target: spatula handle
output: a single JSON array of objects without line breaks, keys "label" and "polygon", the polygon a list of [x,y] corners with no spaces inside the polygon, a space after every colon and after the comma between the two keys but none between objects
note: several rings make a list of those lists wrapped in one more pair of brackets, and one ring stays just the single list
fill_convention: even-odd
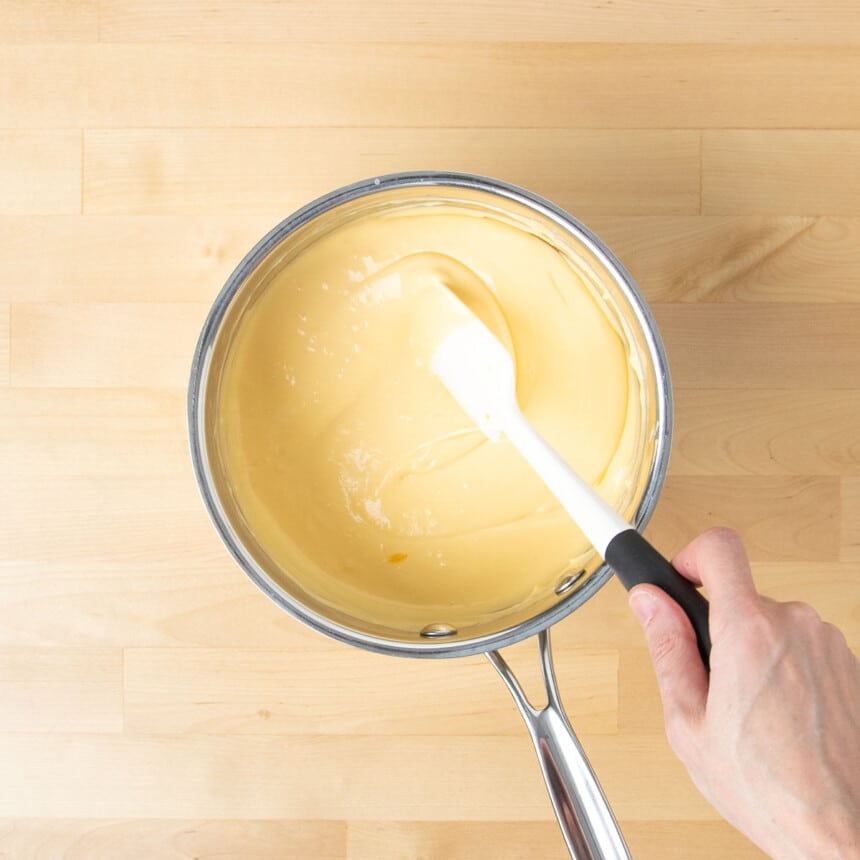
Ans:
[{"label": "spatula handle", "polygon": [[706,668],[708,668],[711,646],[708,621],[709,603],[690,581],[684,577],[635,529],[630,528],[618,533],[608,544],[604,558],[614,570],[622,583],[628,590],[639,584],[648,583],[658,586],[677,602],[690,620],[696,634],[699,651]]},{"label": "spatula handle", "polygon": [[706,668],[709,668],[710,642],[708,623],[708,602],[690,582],[686,579],[595,491],[543,438],[516,407],[504,418],[503,431],[512,443],[527,460],[601,555],[614,570],[627,589],[641,583],[651,583],[663,589],[678,603],[689,618],[695,630],[700,653]]}]

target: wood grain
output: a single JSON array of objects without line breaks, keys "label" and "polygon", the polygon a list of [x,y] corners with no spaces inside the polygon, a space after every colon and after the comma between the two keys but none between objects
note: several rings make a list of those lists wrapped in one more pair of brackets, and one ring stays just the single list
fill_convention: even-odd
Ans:
[{"label": "wood grain", "polygon": [[347,860],[403,860],[407,858],[445,858],[449,860],[468,860],[488,856],[521,860],[562,860],[568,856],[563,843],[559,844],[557,826],[554,821],[526,822],[465,822],[455,821],[431,822],[350,822],[347,832]]},{"label": "wood grain", "polygon": [[719,389],[679,389],[675,396],[676,419],[671,461],[672,475],[841,475],[860,476],[860,436],[855,432],[860,423],[860,391],[848,389],[830,390],[799,390],[795,388],[779,390]]},{"label": "wood grain", "polygon": [[[520,735],[524,727],[507,693],[483,656],[454,661],[397,660],[357,651],[345,654],[339,650],[306,654],[298,666],[281,652],[216,649],[144,649],[126,649],[124,669],[124,713],[127,732],[147,734],[246,734],[479,735]],[[592,734],[616,733],[617,652],[577,652],[564,654],[564,661],[575,664],[578,683],[589,691],[588,696],[572,698],[567,712],[580,730]],[[535,653],[522,674],[523,683],[532,691],[540,688],[540,671]]]},{"label": "wood grain", "polygon": [[[441,858],[448,860],[467,860],[488,856],[513,860],[560,860],[569,856],[558,842],[555,822],[518,823],[404,822],[352,822],[347,831],[349,860],[403,860],[414,857]],[[706,821],[664,822],[620,821],[632,857],[659,856],[668,860],[718,860],[723,857],[747,857],[756,860],[765,856],[751,849],[748,842],[725,822]]]},{"label": "wood grain", "polygon": [[0,474],[11,475],[19,468],[31,477],[44,479],[73,476],[101,479],[171,478],[190,469],[187,445],[184,438],[186,397],[183,391],[158,389],[0,388]]},{"label": "wood grain", "polygon": [[76,0],[72,3],[65,0],[0,0],[0,37],[5,43],[26,42],[40,43],[94,41],[98,38],[98,27],[99,5],[98,0]]},{"label": "wood grain", "polygon": [[115,649],[3,649],[0,653],[0,732],[121,732],[123,728],[123,672],[122,653]]},{"label": "wood grain", "polygon": [[[407,37],[405,43],[386,44],[321,42],[284,45],[41,45],[0,47],[0,112],[8,126],[116,128],[167,127],[399,127],[485,127],[614,129],[719,128],[860,128],[860,47],[826,45],[798,50],[789,46],[639,45],[505,42],[501,44],[461,41],[444,44],[415,44]],[[176,86],[192,79],[194,86]]]},{"label": "wood grain", "polygon": [[752,566],[755,583],[764,594],[781,601],[802,600],[812,605],[824,619],[840,628],[853,648],[860,648],[860,593],[857,588],[858,577],[856,563],[842,561],[837,563],[823,562],[809,564],[799,560],[793,560],[785,563],[753,562]]},{"label": "wood grain", "polygon": [[648,527],[653,542],[667,553],[677,552],[692,536],[710,527],[727,524],[742,533],[751,559],[765,561],[787,561],[794,559],[816,562],[837,560],[839,541],[838,514],[840,507],[838,478],[833,477],[710,476],[670,476],[661,497],[660,505]]},{"label": "wood grain", "polygon": [[324,15],[312,1],[275,3],[259,0],[242,3],[241,11],[228,0],[144,0],[101,0],[101,38],[118,41],[270,41],[332,39],[343,41],[409,41],[417,39],[440,42],[464,39],[587,42],[774,42],[850,44],[860,42],[860,27],[850,1],[826,0],[813,8],[801,0],[788,0],[777,7],[762,1],[723,0],[699,5],[676,0],[630,0],[605,6],[593,4],[558,4],[548,0],[496,0],[490,14],[486,3],[478,0],[439,2],[431,6],[412,0],[398,4],[396,16],[383,0],[363,2],[361,16],[347,0],[328,1]]},{"label": "wood grain", "polygon": [[778,304],[687,304],[654,305],[653,309],[665,341],[674,384],[680,388],[816,390],[821,389],[854,389],[860,376],[860,350],[855,349],[855,337],[860,328],[860,305]]},{"label": "wood grain", "polygon": [[[554,822],[522,822],[464,823],[456,821],[426,822],[354,822],[348,823],[303,821],[179,820],[82,820],[8,819],[0,823],[0,850],[8,850],[9,856],[48,860],[60,856],[73,860],[111,860],[121,849],[123,857],[139,860],[156,856],[176,860],[193,856],[248,860],[270,858],[272,849],[285,852],[282,856],[313,856],[328,860],[347,857],[351,860],[384,860],[412,857],[470,858],[488,856],[518,860],[561,858],[566,856]],[[744,849],[744,838],[723,822],[696,821],[692,822],[621,822],[627,841],[637,857],[647,848],[663,850],[662,856],[675,860],[718,858],[721,845]]]},{"label": "wood grain", "polygon": [[[842,519],[841,524],[842,533],[841,538],[841,559],[855,563],[860,562],[860,479],[854,478],[844,478],[841,482]],[[855,594],[857,581],[855,577]]]},{"label": "wood grain", "polygon": [[742,857],[751,860],[766,860],[766,856],[729,825],[725,822],[701,821],[679,822],[632,822],[625,825],[624,832],[633,857],[646,856],[662,857],[666,860],[701,860]]},{"label": "wood grain", "polygon": [[187,646],[280,649],[287,654],[343,648],[298,623],[267,601],[239,571],[219,546],[213,553],[190,553],[178,542],[162,554],[154,544],[142,553],[86,553],[76,562],[59,559],[5,561],[0,568],[0,644],[4,647],[158,647]]},{"label": "wood grain", "polygon": [[614,217],[594,215],[585,220],[629,268],[649,302],[685,302],[850,303],[860,301],[860,289],[855,276],[860,264],[860,219],[847,217],[761,216],[655,216]]},{"label": "wood grain", "polygon": [[191,858],[217,858],[221,860],[271,860],[274,851],[281,857],[314,857],[320,860],[343,860],[346,848],[346,825],[340,822],[264,820],[134,819],[8,819],[0,819],[0,857],[23,858],[32,860],[113,860],[120,856],[127,860],[150,860],[155,857],[165,860],[187,860]]},{"label": "wood grain", "polygon": [[289,214],[287,207],[277,216],[78,216],[0,216],[0,302],[149,303],[191,302],[210,303],[242,257],[281,217]]},{"label": "wood grain", "polygon": [[664,731],[663,708],[652,665],[647,649],[641,643],[639,647],[622,650],[619,655],[619,684],[623,692],[619,702],[619,731],[632,733],[661,735]]},{"label": "wood grain", "polygon": [[706,214],[751,214],[860,215],[860,134],[854,131],[836,130],[796,131],[792,130],[721,130],[702,132],[702,212]]},{"label": "wood grain", "polygon": [[156,304],[97,303],[93,304],[23,303],[11,307],[12,337],[10,348],[11,385],[21,387],[184,388],[187,382],[194,350],[208,307],[194,303]]},{"label": "wood grain", "polygon": [[561,129],[465,128],[253,129],[129,130],[88,131],[86,135],[84,174],[84,212],[99,214],[209,214],[221,212],[282,216],[309,200],[341,184],[396,170],[441,168],[501,176],[545,195],[577,212],[619,213],[695,213],[699,207],[699,132],[634,130],[617,132]]},{"label": "wood grain", "polygon": [[10,334],[9,323],[10,317],[8,305],[0,303],[0,391],[9,384],[9,346]]},{"label": "wood grain", "polygon": [[[151,558],[172,551],[176,562],[201,553],[208,547],[217,545],[212,540],[211,527],[197,498],[195,484],[189,482],[190,472],[170,478],[152,477],[109,479],[91,476],[59,476],[24,480],[18,477],[0,482],[0,497],[5,513],[0,525],[0,531],[8,557],[19,561],[60,559],[68,552],[91,559]],[[45,542],[42,515],[52,523],[53,540]],[[69,498],[75,499],[75,506],[69,505]]]},{"label": "wood grain", "polygon": [[[0,754],[8,761],[13,755],[20,766],[6,776],[6,790],[0,797],[0,815],[7,817],[114,818],[187,818],[192,808],[200,818],[310,820],[542,821],[550,818],[545,791],[529,740],[524,735],[507,737],[441,736],[175,736],[135,737],[104,734],[26,734],[0,735]],[[693,788],[661,737],[631,735],[624,737],[584,736],[580,738],[620,819],[715,820],[717,815]],[[662,785],[659,797],[647,789],[656,783]],[[429,778],[442,768],[444,779]],[[182,774],[182,779],[170,779],[169,774]]]},{"label": "wood grain", "polygon": [[52,131],[8,130],[0,130],[0,214],[50,214],[79,213],[81,208],[81,131]]},{"label": "wood grain", "polygon": [[[559,4],[550,0],[402,2],[327,0],[0,0],[0,761],[0,857],[12,860],[189,860],[317,857],[321,860],[564,858],[566,853],[521,719],[487,660],[407,661],[368,654],[319,635],[277,608],[240,572],[212,528],[195,489],[185,431],[185,385],[201,323],[213,298],[246,251],[282,217],[341,183],[393,170],[435,167],[487,173],[531,188],[584,219],[622,259],[651,303],[666,343],[675,388],[676,420],[670,474],[648,534],[669,555],[711,524],[734,524],[747,542],[757,587],[775,600],[807,600],[860,651],[860,349],[860,21],[854,1],[638,0]],[[653,670],[621,584],[613,580],[551,631],[561,695],[637,860],[760,860],[763,856],[702,799],[666,744]],[[541,701],[534,642],[505,650],[534,701]]]}]

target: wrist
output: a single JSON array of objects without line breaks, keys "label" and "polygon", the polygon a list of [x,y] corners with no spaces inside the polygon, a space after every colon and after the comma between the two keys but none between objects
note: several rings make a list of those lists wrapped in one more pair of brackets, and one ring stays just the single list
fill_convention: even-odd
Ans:
[{"label": "wrist", "polygon": [[837,811],[833,811],[823,818],[819,836],[821,857],[834,858],[834,860],[860,860],[860,825],[857,817],[852,815],[844,806]]},{"label": "wrist", "polygon": [[806,827],[799,833],[795,848],[805,860],[860,860],[860,826],[858,817],[843,804],[833,804],[812,810]]}]

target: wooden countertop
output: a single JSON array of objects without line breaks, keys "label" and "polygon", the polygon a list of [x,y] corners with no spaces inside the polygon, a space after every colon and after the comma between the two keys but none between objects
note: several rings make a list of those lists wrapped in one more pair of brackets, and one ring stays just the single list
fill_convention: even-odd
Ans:
[{"label": "wooden countertop", "polygon": [[[760,589],[777,598],[808,600],[860,645],[860,16],[847,0],[582,3],[529,0],[407,2],[168,0],[0,0],[0,762],[0,858],[308,858],[338,860],[566,857],[525,731],[485,658],[430,662],[378,657],[325,640],[276,610],[231,562],[204,514],[190,469],[184,427],[184,389],[193,347],[208,305],[244,252],[275,222],[320,192],[375,173],[425,166],[492,174],[542,193],[582,218],[608,242],[636,276],[664,332],[676,388],[677,423],[670,477],[649,533],[669,553],[712,524],[731,523],[746,537]],[[554,629],[559,677],[568,709],[638,860],[748,860],[762,856],[705,804],[669,751],[643,640],[616,582]],[[532,666],[532,645],[513,648],[515,665]]]}]

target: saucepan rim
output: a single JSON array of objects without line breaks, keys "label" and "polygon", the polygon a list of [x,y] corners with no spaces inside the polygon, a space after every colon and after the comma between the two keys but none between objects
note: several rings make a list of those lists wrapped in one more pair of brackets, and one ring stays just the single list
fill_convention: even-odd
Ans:
[{"label": "saucepan rim", "polygon": [[269,252],[292,233],[328,211],[355,199],[393,189],[415,187],[452,187],[486,192],[526,206],[575,236],[609,272],[628,299],[647,346],[655,372],[657,431],[649,476],[633,522],[642,529],[652,514],[667,473],[673,422],[673,398],[666,353],[653,316],[631,275],[605,244],[584,224],[556,205],[534,193],[501,180],[469,173],[430,170],[395,173],[373,177],[330,191],[291,214],[260,239],[237,266],[214,301],[200,335],[193,358],[187,397],[187,416],[192,466],[208,515],[233,558],[257,587],[280,607],[319,632],[340,641],[379,653],[420,657],[446,657],[471,655],[503,648],[546,629],[575,610],[598,591],[609,579],[613,571],[603,562],[578,588],[549,608],[504,629],[473,638],[400,641],[352,629],[301,603],[270,577],[244,545],[232,526],[220,501],[207,457],[203,404],[215,341],[232,299]]}]

